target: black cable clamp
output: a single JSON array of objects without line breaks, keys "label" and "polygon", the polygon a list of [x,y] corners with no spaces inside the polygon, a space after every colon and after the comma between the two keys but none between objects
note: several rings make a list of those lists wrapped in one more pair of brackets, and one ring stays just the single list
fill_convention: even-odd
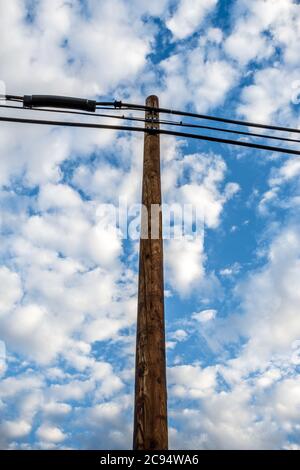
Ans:
[{"label": "black cable clamp", "polygon": [[74,109],[92,112],[96,112],[96,101],[92,101],[92,100],[61,96],[43,95],[26,95],[23,99],[23,105],[25,108],[42,107],[50,107],[61,108]]},{"label": "black cable clamp", "polygon": [[114,107],[117,108],[121,109],[122,107],[122,101],[119,101],[115,100],[114,103]]}]

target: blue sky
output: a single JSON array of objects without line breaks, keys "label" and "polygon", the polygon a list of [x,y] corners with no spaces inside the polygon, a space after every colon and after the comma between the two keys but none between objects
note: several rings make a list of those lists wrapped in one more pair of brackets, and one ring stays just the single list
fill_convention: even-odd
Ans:
[{"label": "blue sky", "polygon": [[[118,204],[119,197],[127,198],[129,205],[140,202],[143,136],[109,131],[42,128],[1,123],[0,132],[0,337],[7,356],[0,363],[0,448],[19,449],[120,449],[131,448],[138,248],[138,242],[119,239],[109,226],[99,222],[99,208],[102,203]],[[170,444],[172,448],[217,449],[299,449],[300,391],[299,369],[300,327],[299,308],[300,242],[299,229],[300,163],[294,156],[163,136],[161,140],[163,202],[194,205],[205,221],[204,238],[165,241],[165,272]],[[147,94],[158,94],[162,106],[298,128],[300,80],[299,59],[300,3],[289,0],[177,0],[84,0],[0,1],[0,78],[9,94],[58,94],[143,103]],[[0,115],[14,115],[14,111],[1,110]]]}]

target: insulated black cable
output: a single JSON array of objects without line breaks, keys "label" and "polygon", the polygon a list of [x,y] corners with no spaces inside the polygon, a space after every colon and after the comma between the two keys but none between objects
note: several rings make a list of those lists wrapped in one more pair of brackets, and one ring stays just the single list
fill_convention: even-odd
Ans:
[{"label": "insulated black cable", "polygon": [[3,100],[11,101],[15,101],[22,102],[23,101],[23,97],[19,96],[11,95],[2,95],[0,99]]},{"label": "insulated black cable", "polygon": [[300,155],[300,151],[285,148],[269,146],[265,145],[227,139],[203,135],[186,133],[166,130],[164,129],[155,129],[126,126],[116,126],[101,124],[83,123],[42,120],[26,119],[18,118],[0,117],[0,121],[5,122],[25,123],[32,124],[46,125],[70,127],[105,129],[140,132],[154,134],[160,134],[191,138],[205,141],[216,142],[233,145],[253,148],[296,155]]},{"label": "insulated black cable", "polygon": [[257,123],[231,119],[201,114],[187,112],[175,110],[164,108],[156,108],[148,107],[144,105],[140,105],[125,103],[121,103],[121,106],[125,106],[128,108],[136,110],[144,110],[156,112],[161,113],[192,117],[201,119],[205,119],[210,120],[233,124],[250,127],[254,127],[280,131],[293,132],[300,133],[300,129],[293,128],[289,128],[280,126],[269,125]]},{"label": "insulated black cable", "polygon": [[[23,103],[23,99],[13,98],[7,99],[7,97],[1,97],[1,94],[0,97],[0,101],[12,101],[16,102]],[[36,107],[31,108],[27,107],[20,106],[15,108],[19,109],[34,110],[44,110],[44,108],[40,108]],[[107,107],[109,106],[105,107],[103,106],[96,109],[103,109],[107,110],[116,111],[116,109],[115,108]],[[96,115],[93,111],[93,113],[83,112],[82,114],[87,114]],[[131,108],[127,108],[125,107],[121,109],[124,110],[131,110]],[[67,112],[72,113],[72,111],[69,111],[65,109],[66,110],[62,110],[62,112]],[[7,105],[0,105],[2,107],[10,107]],[[53,111],[55,110],[49,109],[46,110],[50,112]],[[58,112],[60,111],[56,111],[54,112]]]},{"label": "insulated black cable", "polygon": [[171,121],[165,121],[161,120],[157,122],[168,125],[173,125],[190,128],[211,130],[215,131],[235,134],[247,136],[252,137],[256,137],[289,142],[300,143],[300,139],[295,139],[284,137],[274,136],[266,134],[261,134],[235,130],[231,129],[215,127],[212,126],[200,125],[189,123],[178,122],[175,124]]},{"label": "insulated black cable", "polygon": [[22,101],[18,99],[14,99],[12,98],[7,101],[13,102],[22,103]]},{"label": "insulated black cable", "polygon": [[[196,118],[210,120],[243,126],[260,128],[265,129],[282,131],[300,133],[300,129],[284,127],[285,126],[277,126],[245,121],[241,120],[237,120],[226,118],[182,111],[165,108],[155,108],[149,107],[145,105],[140,105],[128,103],[124,103],[116,100],[111,102],[96,102],[96,106],[101,106],[110,107],[107,109],[120,109],[124,108],[138,110],[144,110],[168,114],[193,117]],[[13,101],[23,101],[24,97],[20,96],[10,95],[5,95],[5,99]]]},{"label": "insulated black cable", "polygon": [[[144,110],[168,114],[193,117],[196,118],[210,120],[243,126],[260,128],[265,129],[282,131],[300,133],[300,129],[284,127],[285,126],[277,126],[245,121],[241,120],[237,120],[226,118],[182,111],[165,108],[157,108],[149,107],[145,105],[140,105],[128,103],[124,103],[116,100],[112,102],[95,102],[97,106],[101,106],[110,107],[107,109],[120,109],[124,108],[138,110]],[[23,101],[24,97],[12,95],[5,95],[5,99],[13,101]]]},{"label": "insulated black cable", "polygon": [[[155,123],[164,125],[185,127],[190,128],[196,128],[209,130],[235,134],[269,139],[296,143],[300,143],[300,140],[284,137],[274,136],[263,134],[259,134],[241,131],[237,131],[232,129],[221,128],[190,123],[186,123],[175,121],[160,120],[156,120]],[[61,110],[38,108],[24,108],[19,106],[1,105],[0,104],[0,108],[17,109],[24,110],[58,113],[79,115],[95,117],[102,117],[115,119],[132,121],[141,122],[152,122],[151,119],[145,119],[136,117],[124,116],[116,116],[108,114],[94,113],[83,112],[77,111]]]},{"label": "insulated black cable", "polygon": [[[28,108],[21,106],[4,105],[0,105],[0,108],[12,109],[30,111],[46,112],[53,113],[57,113],[70,114],[87,116],[94,117],[105,117],[117,119],[126,119],[142,121],[147,121],[141,118],[128,118],[123,115],[124,116],[115,116],[111,114],[93,113],[86,112],[82,111],[73,111],[65,109],[58,109],[42,108],[36,107],[32,108]],[[116,110],[110,108],[106,108],[102,107],[104,108],[99,108],[97,109],[102,109],[115,111]],[[126,109],[127,111],[127,108],[123,108]]]},{"label": "insulated black cable", "polygon": [[[24,96],[6,95],[0,95],[0,100],[12,101],[16,101],[24,103]],[[116,104],[118,104],[121,102],[115,101],[113,102],[100,102],[96,103],[100,106],[104,106],[108,108],[106,109],[115,109]],[[102,108],[105,109],[107,108]]]}]

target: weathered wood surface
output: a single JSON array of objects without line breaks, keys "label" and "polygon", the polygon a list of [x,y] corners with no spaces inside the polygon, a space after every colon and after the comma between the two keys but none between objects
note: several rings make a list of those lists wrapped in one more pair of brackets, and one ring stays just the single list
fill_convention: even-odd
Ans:
[{"label": "weathered wood surface", "polygon": [[[163,258],[162,223],[161,212],[159,216],[158,237],[151,239],[151,228],[153,233],[155,220],[151,220],[151,205],[161,205],[160,148],[160,136],[152,133],[145,133],[144,142],[144,163],[143,174],[142,203],[147,209],[146,221],[142,219],[140,250],[137,330],[135,400],[133,448],[145,450],[168,449],[167,399],[166,378],[164,307]],[[159,104],[157,96],[148,96],[145,105],[158,108]],[[159,119],[158,113],[146,112],[146,118]],[[151,128],[158,126],[151,123],[146,123],[146,127]]]}]

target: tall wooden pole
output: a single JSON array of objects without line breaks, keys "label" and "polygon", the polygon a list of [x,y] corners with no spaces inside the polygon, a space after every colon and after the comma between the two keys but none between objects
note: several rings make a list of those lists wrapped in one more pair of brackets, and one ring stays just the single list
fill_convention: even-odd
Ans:
[{"label": "tall wooden pole", "polygon": [[[163,450],[168,448],[167,400],[166,377],[164,306],[163,259],[162,216],[160,211],[158,218],[151,217],[151,207],[153,216],[156,211],[152,209],[161,205],[160,149],[160,136],[152,132],[145,133],[144,142],[144,154],[142,200],[143,207],[147,209],[147,213],[142,214],[141,229],[139,275],[136,355],[135,396],[133,449],[139,450]],[[157,96],[149,96],[146,100],[146,106],[158,108],[159,102]],[[146,119],[157,120],[159,116],[157,112],[146,111]],[[146,128],[157,128],[158,124],[146,122]]]}]

